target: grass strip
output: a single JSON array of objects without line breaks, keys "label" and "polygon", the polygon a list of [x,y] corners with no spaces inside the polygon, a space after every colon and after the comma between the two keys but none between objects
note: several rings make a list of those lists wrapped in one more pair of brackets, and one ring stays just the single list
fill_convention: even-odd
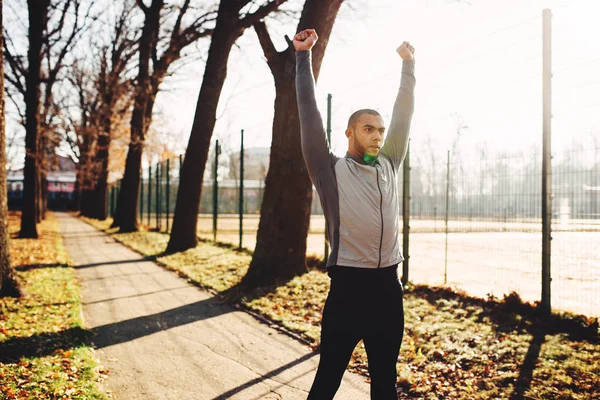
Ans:
[{"label": "grass strip", "polygon": [[[517,294],[513,293],[501,299],[494,298],[480,299],[446,288],[411,285],[406,290],[404,301],[406,328],[398,365],[400,398],[447,399],[600,399],[600,343],[597,319],[565,313],[543,316],[534,305],[523,303]],[[112,235],[115,239],[160,264],[175,271],[200,287],[209,289],[236,304],[247,308],[267,319],[297,333],[317,347],[322,310],[329,287],[329,279],[323,271],[314,269],[289,281],[243,293],[235,292],[250,263],[251,254],[234,250],[232,246],[201,241],[196,248],[169,255],[163,254],[169,238],[167,234],[149,231],[123,234],[109,228],[111,221],[85,220]],[[349,369],[368,376],[367,358],[362,343],[355,349]]]}]

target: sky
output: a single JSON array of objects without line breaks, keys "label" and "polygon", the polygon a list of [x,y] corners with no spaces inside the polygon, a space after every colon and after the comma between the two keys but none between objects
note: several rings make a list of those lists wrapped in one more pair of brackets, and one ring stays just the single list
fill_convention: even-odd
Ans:
[{"label": "sky", "polygon": [[[325,118],[327,93],[332,94],[332,150],[342,156],[348,147],[344,132],[349,114],[360,108],[378,109],[388,123],[400,81],[401,61],[395,50],[406,39],[415,47],[416,70],[415,109],[411,131],[412,144],[415,148],[429,141],[441,155],[452,146],[460,127],[462,147],[469,150],[482,141],[498,151],[523,151],[540,145],[542,134],[542,9],[552,10],[552,59],[553,151],[561,151],[574,139],[590,144],[592,135],[598,140],[594,145],[600,146],[600,48],[599,0],[346,0],[337,18],[322,66],[317,88],[318,103]],[[247,29],[230,55],[228,74],[218,108],[218,118],[213,137],[231,149],[238,149],[241,128],[245,130],[245,142],[247,147],[266,147],[270,145],[275,92],[273,80],[253,29]],[[175,76],[166,80],[157,99],[154,127],[172,138],[178,152],[184,152],[188,141],[204,68],[203,62],[195,62],[182,67]],[[280,50],[285,44],[283,34],[294,35],[297,21],[270,25],[273,39]]]},{"label": "sky", "polygon": [[[600,131],[600,45],[599,2],[595,0],[471,0],[458,2],[449,0],[354,0],[352,10],[347,0],[338,17],[326,52],[317,88],[317,96],[321,111],[325,115],[327,94],[332,93],[333,123],[332,150],[342,156],[348,147],[344,132],[348,116],[356,109],[371,108],[379,110],[388,122],[399,84],[401,61],[395,50],[405,39],[415,46],[416,69],[415,110],[411,132],[413,142],[422,141],[429,137],[442,152],[450,147],[459,126],[463,126],[461,139],[463,143],[487,142],[499,150],[520,150],[542,141],[542,10],[548,8],[552,10],[553,146],[558,151],[576,137]],[[219,138],[234,147],[238,146],[240,129],[245,129],[245,141],[250,146],[270,146],[274,95],[273,81],[253,31],[249,28],[230,57],[228,77],[221,98],[214,138]],[[166,128],[180,136],[180,143],[187,144],[201,78],[202,65],[191,65],[173,83],[176,90],[160,95],[157,106],[170,118]],[[294,23],[278,28],[292,36],[296,27]],[[275,43],[281,48],[282,40]]]}]

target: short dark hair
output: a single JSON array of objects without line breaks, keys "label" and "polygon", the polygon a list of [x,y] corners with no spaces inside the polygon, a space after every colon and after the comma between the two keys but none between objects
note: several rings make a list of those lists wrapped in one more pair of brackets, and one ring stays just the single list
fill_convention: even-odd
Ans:
[{"label": "short dark hair", "polygon": [[358,120],[362,115],[372,115],[381,117],[380,113],[378,111],[371,109],[361,109],[359,110],[354,112],[350,117],[348,121],[348,128],[354,127]]}]

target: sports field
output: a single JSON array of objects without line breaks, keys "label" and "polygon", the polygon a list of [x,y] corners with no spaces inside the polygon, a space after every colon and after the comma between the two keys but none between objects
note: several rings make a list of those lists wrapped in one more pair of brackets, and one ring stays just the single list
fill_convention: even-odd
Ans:
[{"label": "sports field", "polygon": [[[409,278],[412,282],[433,285],[443,285],[446,277],[446,284],[462,289],[475,296],[484,297],[490,294],[499,297],[515,290],[524,300],[539,301],[541,292],[541,273],[542,243],[541,224],[536,221],[473,221],[465,220],[449,222],[449,235],[445,234],[444,220],[424,220],[412,219],[409,252]],[[600,221],[557,221],[553,225],[551,270],[552,274],[552,307],[592,316],[600,316],[600,298],[597,294],[600,290]],[[217,240],[237,245],[239,241],[239,217],[235,215],[219,215]],[[322,257],[324,252],[324,217],[312,215],[307,254]],[[255,249],[259,215],[245,215],[244,219],[243,247],[250,249]],[[200,215],[198,230],[200,238],[213,239],[212,215]],[[162,220],[162,229],[166,227],[166,220]],[[446,258],[446,236],[448,240]]]}]

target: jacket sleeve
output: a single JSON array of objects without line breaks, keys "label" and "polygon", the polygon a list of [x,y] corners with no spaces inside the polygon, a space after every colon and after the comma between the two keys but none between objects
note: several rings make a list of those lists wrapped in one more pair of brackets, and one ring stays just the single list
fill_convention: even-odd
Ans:
[{"label": "jacket sleeve", "polygon": [[333,156],[328,145],[321,115],[318,109],[315,94],[315,84],[312,70],[311,55],[310,51],[298,51],[296,54],[296,90],[301,132],[301,142],[302,152],[308,171],[310,177],[314,185],[318,187],[323,174],[331,173],[332,167]]},{"label": "jacket sleeve", "polygon": [[410,126],[414,108],[414,98],[413,94],[416,81],[414,73],[414,61],[403,61],[401,83],[399,91],[395,102],[389,130],[383,147],[381,153],[390,158],[397,172],[406,154],[409,140]]}]

